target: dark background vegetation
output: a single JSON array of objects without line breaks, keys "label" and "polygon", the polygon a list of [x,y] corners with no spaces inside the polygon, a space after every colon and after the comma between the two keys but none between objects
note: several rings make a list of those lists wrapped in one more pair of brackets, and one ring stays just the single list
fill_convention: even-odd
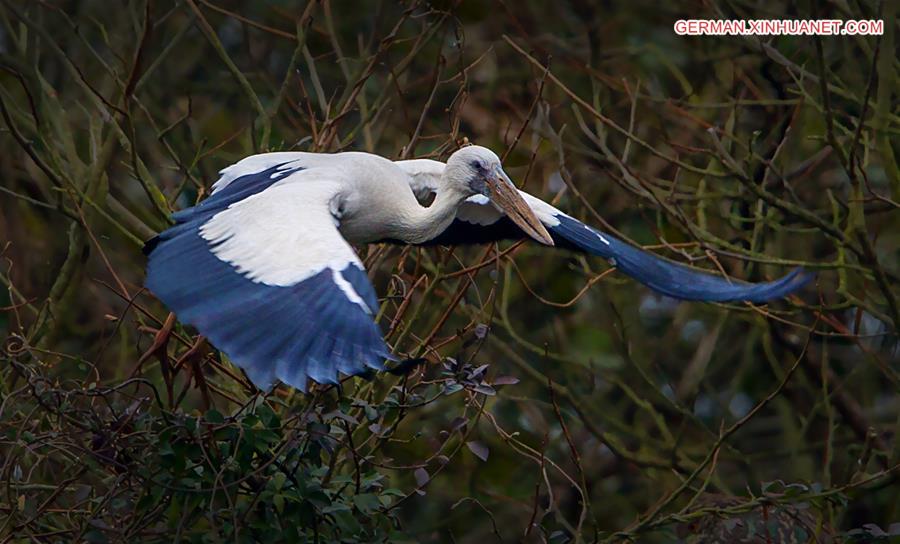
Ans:
[{"label": "dark background vegetation", "polygon": [[[231,0],[1,0],[0,5],[0,309],[5,338],[0,369],[0,535],[4,542],[329,542],[460,542],[727,541],[753,534],[754,542],[886,540],[900,519],[898,385],[898,71],[895,1],[769,2],[749,0],[689,2],[677,7],[650,1],[346,2],[239,2]],[[466,140],[496,149],[514,180],[577,217],[678,261],[748,280],[773,279],[798,264],[817,272],[817,280],[795,296],[767,305],[681,303],[658,297],[600,261],[528,245],[418,249],[391,246],[359,248],[383,302],[380,322],[394,351],[430,361],[405,377],[385,375],[301,394],[282,388],[262,395],[221,355],[180,324],[144,289],[141,242],[167,226],[167,215],[204,198],[221,168],[251,153],[274,150],[366,150],[394,158],[445,157]],[[884,37],[677,37],[671,26],[680,18],[813,18],[884,18]]]}]

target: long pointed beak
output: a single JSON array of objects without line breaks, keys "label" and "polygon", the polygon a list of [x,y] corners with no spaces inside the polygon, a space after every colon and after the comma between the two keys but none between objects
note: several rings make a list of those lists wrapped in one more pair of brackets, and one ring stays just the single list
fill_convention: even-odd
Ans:
[{"label": "long pointed beak", "polygon": [[512,182],[501,172],[496,175],[488,175],[485,180],[490,192],[490,200],[501,208],[511,220],[529,236],[540,243],[550,246],[554,246],[554,241],[534,212],[521,196]]}]

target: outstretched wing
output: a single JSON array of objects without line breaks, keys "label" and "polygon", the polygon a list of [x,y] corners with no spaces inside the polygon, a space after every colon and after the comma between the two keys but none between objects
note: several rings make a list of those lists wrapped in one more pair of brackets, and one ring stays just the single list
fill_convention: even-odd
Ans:
[{"label": "outstretched wing", "polygon": [[[747,301],[760,303],[786,296],[805,285],[813,276],[798,267],[777,281],[753,284],[734,282],[681,265],[630,245],[612,236],[580,222],[532,195],[520,191],[523,197],[550,233],[557,247],[604,257],[619,270],[660,293],[677,299],[703,301]],[[428,245],[449,245],[471,243],[482,243],[506,239],[521,239],[527,237],[514,223],[484,197],[475,195],[462,204],[453,223],[437,237],[429,241]]]},{"label": "outstretched wing", "polygon": [[277,379],[305,392],[308,378],[320,383],[337,383],[338,372],[351,376],[382,367],[385,359],[391,357],[373,317],[378,308],[378,300],[358,257],[336,228],[337,220],[331,212],[340,184],[322,178],[316,169],[304,170],[296,161],[264,166],[263,170],[229,177],[214,194],[199,205],[173,215],[178,223],[148,243],[147,287],[184,322],[192,325],[247,373],[256,386],[268,389]]}]

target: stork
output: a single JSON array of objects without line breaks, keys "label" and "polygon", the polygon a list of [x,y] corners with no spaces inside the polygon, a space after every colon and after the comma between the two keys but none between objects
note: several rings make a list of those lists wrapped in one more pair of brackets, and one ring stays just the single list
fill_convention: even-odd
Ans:
[{"label": "stork", "polygon": [[791,294],[812,277],[798,268],[776,281],[755,284],[737,283],[663,259],[582,223],[545,202],[516,188],[492,150],[470,145],[453,153],[446,163],[425,159],[394,161],[361,151],[337,153],[275,152],[250,156],[222,170],[210,196],[195,206],[173,214],[174,225],[146,243],[148,258],[146,286],[184,322],[193,326],[244,371],[256,386],[266,390],[279,381],[305,392],[310,381],[335,385],[340,375],[358,375],[384,369],[385,360],[395,360],[373,318],[379,310],[378,298],[352,245],[387,242],[421,245],[446,245],[530,238],[542,244],[603,257],[619,270],[661,294],[685,300],[764,302]]}]

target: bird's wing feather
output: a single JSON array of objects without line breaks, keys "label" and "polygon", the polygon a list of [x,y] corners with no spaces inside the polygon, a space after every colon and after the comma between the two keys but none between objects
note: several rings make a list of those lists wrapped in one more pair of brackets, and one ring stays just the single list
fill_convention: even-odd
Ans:
[{"label": "bird's wing feather", "polygon": [[146,286],[184,322],[193,325],[246,372],[256,385],[267,389],[277,379],[305,392],[308,378],[320,383],[336,383],[339,373],[354,375],[381,368],[390,355],[373,317],[379,307],[375,292],[351,246],[340,235],[331,209],[340,186],[323,178],[317,170],[280,164],[236,177],[201,204],[175,215],[177,224],[160,235],[150,248]]},{"label": "bird's wing feather", "polygon": [[[628,244],[610,235],[580,222],[530,194],[520,191],[523,197],[550,233],[557,247],[600,256],[609,260],[617,269],[662,294],[684,300],[711,301],[747,301],[760,303],[786,296],[805,285],[813,276],[798,268],[776,281],[752,284],[731,281],[678,264]],[[470,198],[462,204],[453,223],[437,237],[428,242],[429,245],[449,245],[526,238],[525,234],[506,216],[483,197],[477,196]]]},{"label": "bird's wing feather", "polygon": [[441,177],[446,166],[443,162],[427,159],[412,159],[408,160],[394,161],[394,164],[407,174],[410,187],[420,204],[427,206],[441,185]]}]

